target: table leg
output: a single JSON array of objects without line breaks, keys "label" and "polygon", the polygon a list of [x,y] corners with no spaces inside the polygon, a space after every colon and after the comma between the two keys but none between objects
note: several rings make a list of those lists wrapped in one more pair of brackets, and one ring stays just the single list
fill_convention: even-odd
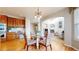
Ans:
[{"label": "table leg", "polygon": [[39,50],[39,36],[37,39],[37,50]]}]

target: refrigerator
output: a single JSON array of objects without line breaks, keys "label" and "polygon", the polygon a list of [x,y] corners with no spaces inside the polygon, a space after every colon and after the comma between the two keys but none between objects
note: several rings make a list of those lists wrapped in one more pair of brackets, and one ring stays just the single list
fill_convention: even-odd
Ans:
[{"label": "refrigerator", "polygon": [[0,23],[0,39],[5,38],[6,38],[6,24],[2,23]]}]

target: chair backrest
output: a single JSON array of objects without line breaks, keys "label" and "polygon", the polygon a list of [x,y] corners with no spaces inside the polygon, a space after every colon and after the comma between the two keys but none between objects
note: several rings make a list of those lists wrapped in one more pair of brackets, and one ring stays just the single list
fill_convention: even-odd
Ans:
[{"label": "chair backrest", "polygon": [[7,32],[7,40],[6,38],[7,41],[12,40],[19,39],[18,33],[17,35],[15,32]]},{"label": "chair backrest", "polygon": [[31,40],[31,38],[27,38],[27,37],[26,33],[24,33],[25,45],[28,45],[29,40]]},{"label": "chair backrest", "polygon": [[24,34],[25,44],[24,49],[26,47],[27,43],[27,37],[25,32]]},{"label": "chair backrest", "polygon": [[47,45],[51,44],[51,43],[53,36],[51,38],[51,34],[47,35],[47,37],[45,39],[45,44]]},{"label": "chair backrest", "polygon": [[49,37],[47,37],[46,45],[52,44],[51,43],[51,38]]}]

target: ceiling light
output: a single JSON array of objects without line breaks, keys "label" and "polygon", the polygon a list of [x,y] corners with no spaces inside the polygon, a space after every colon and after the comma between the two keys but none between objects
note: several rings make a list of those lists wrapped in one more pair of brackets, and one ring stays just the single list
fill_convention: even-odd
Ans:
[{"label": "ceiling light", "polygon": [[34,18],[37,19],[41,19],[42,18],[41,13],[41,11],[39,11],[39,7],[35,12],[35,14]]}]

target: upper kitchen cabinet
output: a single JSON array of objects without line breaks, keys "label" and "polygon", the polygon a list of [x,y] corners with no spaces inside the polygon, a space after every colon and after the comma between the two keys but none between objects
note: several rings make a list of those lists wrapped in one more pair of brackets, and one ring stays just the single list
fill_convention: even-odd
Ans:
[{"label": "upper kitchen cabinet", "polygon": [[15,21],[15,26],[21,28],[23,28],[25,25],[25,20],[24,19],[20,19],[16,18]]},{"label": "upper kitchen cabinet", "polygon": [[25,20],[24,19],[20,19],[20,23],[19,26],[23,28],[25,25]]},{"label": "upper kitchen cabinet", "polygon": [[14,18],[8,17],[8,26],[13,27],[14,25]]},{"label": "upper kitchen cabinet", "polygon": [[12,27],[16,27],[23,28],[25,25],[25,20],[24,19],[14,18],[8,17],[8,26]]},{"label": "upper kitchen cabinet", "polygon": [[0,15],[0,23],[6,23],[7,25],[7,16],[3,15]]}]

